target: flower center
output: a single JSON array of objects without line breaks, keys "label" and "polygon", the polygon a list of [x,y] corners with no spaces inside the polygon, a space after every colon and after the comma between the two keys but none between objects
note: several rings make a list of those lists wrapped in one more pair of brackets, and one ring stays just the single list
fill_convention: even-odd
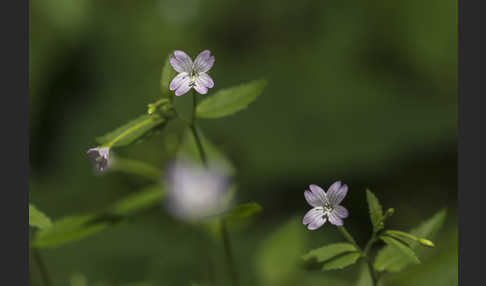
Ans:
[{"label": "flower center", "polygon": [[324,208],[324,213],[327,214],[331,213],[333,211],[333,207],[330,204],[326,203],[325,205],[324,203],[323,210]]},{"label": "flower center", "polygon": [[190,79],[189,87],[190,85],[190,87],[194,87],[196,82],[196,78],[198,77],[198,72],[197,72],[193,69],[192,69],[189,75]]}]

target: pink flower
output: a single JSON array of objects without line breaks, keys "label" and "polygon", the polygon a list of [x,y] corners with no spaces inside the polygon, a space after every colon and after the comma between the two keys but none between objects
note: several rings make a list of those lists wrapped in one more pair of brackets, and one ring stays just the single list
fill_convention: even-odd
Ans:
[{"label": "pink flower", "polygon": [[175,90],[175,95],[180,96],[188,92],[193,87],[199,94],[206,94],[209,88],[213,88],[214,83],[211,77],[207,73],[213,66],[215,59],[209,50],[204,50],[195,58],[194,63],[191,59],[185,52],[176,49],[173,56],[170,57],[170,63],[175,70],[179,73],[171,82],[169,88],[171,90]]},{"label": "pink flower", "polygon": [[329,187],[327,193],[320,187],[313,184],[309,186],[310,191],[306,190],[304,194],[306,200],[313,208],[307,212],[303,219],[303,224],[306,225],[309,230],[314,230],[324,225],[327,220],[332,224],[339,226],[343,226],[343,219],[348,217],[348,211],[344,206],[339,205],[347,194],[348,188],[347,184],[341,185],[341,181],[337,181]]}]

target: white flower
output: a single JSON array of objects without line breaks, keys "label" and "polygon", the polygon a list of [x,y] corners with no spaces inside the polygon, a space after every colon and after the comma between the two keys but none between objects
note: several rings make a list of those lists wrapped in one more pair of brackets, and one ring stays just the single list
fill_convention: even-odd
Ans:
[{"label": "white flower", "polygon": [[192,59],[184,52],[176,49],[173,56],[170,57],[170,63],[175,70],[180,73],[171,81],[169,88],[171,90],[175,90],[175,95],[178,96],[185,94],[193,87],[199,94],[206,94],[209,88],[213,88],[214,83],[211,77],[207,73],[213,66],[215,59],[209,50],[203,50],[195,59],[193,63]]},{"label": "white flower", "polygon": [[109,164],[109,158],[110,148],[108,147],[98,147],[96,148],[92,148],[87,151],[88,159],[94,164],[96,169],[101,172],[105,171],[107,168]]},{"label": "white flower", "polygon": [[331,223],[338,226],[342,226],[344,218],[348,217],[348,211],[344,206],[339,205],[347,194],[348,188],[347,184],[342,185],[339,180],[330,186],[327,193],[320,187],[313,184],[309,186],[310,191],[306,190],[304,194],[306,200],[313,208],[307,212],[303,219],[303,224],[306,225],[309,230],[314,230],[324,225],[327,220]]},{"label": "white flower", "polygon": [[168,171],[166,179],[167,181],[167,190],[168,194],[166,203],[169,210],[174,216],[187,221],[197,221],[224,212],[229,206],[229,202],[225,195],[228,189],[229,181],[219,172],[180,161],[173,164]]}]

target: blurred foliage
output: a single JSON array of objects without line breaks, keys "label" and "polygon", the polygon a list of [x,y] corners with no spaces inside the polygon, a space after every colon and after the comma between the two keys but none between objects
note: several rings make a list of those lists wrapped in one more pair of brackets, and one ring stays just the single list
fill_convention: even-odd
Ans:
[{"label": "blurred foliage", "polygon": [[[420,256],[422,264],[409,266],[404,272],[385,277],[383,285],[457,285],[457,9],[456,0],[363,1],[191,0],[104,1],[47,0],[30,2],[30,201],[55,221],[65,216],[80,213],[97,213],[124,197],[152,184],[152,178],[117,172],[96,176],[85,155],[87,149],[95,145],[95,139],[145,112],[147,105],[161,97],[161,72],[168,54],[175,49],[183,49],[193,56],[208,47],[217,59],[210,73],[215,82],[214,91],[259,78],[267,78],[269,83],[260,97],[247,109],[221,120],[201,120],[200,129],[231,161],[237,171],[238,202],[255,201],[263,206],[263,212],[253,224],[232,233],[238,268],[243,285],[283,285],[298,281],[299,285],[354,285],[361,265],[356,264],[342,271],[308,272],[290,266],[291,262],[277,255],[301,255],[324,244],[343,240],[332,227],[310,233],[299,221],[307,210],[302,191],[312,182],[326,187],[339,178],[350,186],[349,194],[343,203],[351,212],[345,224],[361,244],[370,235],[365,190],[370,187],[384,206],[396,208],[396,213],[386,221],[391,228],[409,229],[445,206],[449,209],[444,228],[433,239],[437,246]],[[190,285],[193,281],[205,285],[206,267],[200,233],[172,219],[159,206],[144,211],[129,221],[72,244],[41,251],[56,285],[68,285],[74,273],[82,273],[87,279],[73,278],[77,286],[87,281],[96,285]],[[114,151],[122,157],[144,161],[160,169],[174,157],[185,133],[181,121],[168,123],[162,132],[141,143]],[[190,98],[176,98],[176,107],[184,112],[190,104]],[[268,268],[268,277],[263,275],[258,265]],[[291,233],[286,237],[278,236],[279,231]],[[32,285],[41,285],[33,274]],[[216,247],[215,262],[221,256]]]}]

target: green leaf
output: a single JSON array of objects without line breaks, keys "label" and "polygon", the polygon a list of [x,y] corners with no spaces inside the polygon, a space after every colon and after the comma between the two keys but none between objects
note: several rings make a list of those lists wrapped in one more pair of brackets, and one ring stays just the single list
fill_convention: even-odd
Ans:
[{"label": "green leaf", "polygon": [[250,203],[244,203],[236,206],[227,212],[223,214],[222,218],[229,221],[232,220],[241,219],[249,217],[254,215],[262,211],[262,206],[257,203],[253,202],[248,202]]},{"label": "green leaf", "polygon": [[368,204],[370,217],[372,225],[373,225],[374,232],[376,232],[384,228],[384,226],[382,222],[383,218],[383,214],[382,207],[379,202],[377,198],[371,191],[367,189],[366,192],[366,196]]},{"label": "green leaf", "polygon": [[342,269],[355,263],[361,256],[362,255],[358,252],[354,252],[352,253],[346,254],[333,259],[323,265],[322,270],[329,270]]},{"label": "green leaf", "polygon": [[77,241],[85,237],[96,233],[106,228],[111,222],[98,221],[96,215],[81,215],[79,216],[72,216],[66,217],[54,222],[51,227],[43,229],[36,233],[32,245],[36,247],[44,247],[55,246],[71,242]]},{"label": "green leaf", "polygon": [[318,262],[323,262],[328,260],[338,255],[348,252],[352,252],[357,251],[356,247],[349,243],[336,243],[328,245],[310,251],[302,257],[305,260],[309,260],[314,259]]},{"label": "green leaf", "polygon": [[397,249],[404,255],[409,258],[412,263],[416,263],[416,264],[420,263],[420,261],[413,250],[406,244],[395,238],[389,236],[383,235],[379,237],[381,238],[380,239],[386,243],[386,244],[396,248]]},{"label": "green leaf", "polygon": [[104,230],[108,227],[119,223],[129,216],[139,211],[158,205],[162,197],[165,193],[159,185],[154,185],[136,193],[128,196],[111,205],[104,211],[96,213],[65,217],[55,221],[51,227],[43,229],[37,232],[34,238],[32,246],[41,248],[44,247],[58,246],[64,244],[75,242]]},{"label": "green leaf", "polygon": [[53,224],[52,223],[49,217],[47,216],[42,212],[37,209],[34,205],[30,204],[29,205],[29,226],[36,227],[40,229],[43,229],[51,226]]},{"label": "green leaf", "polygon": [[153,166],[144,162],[136,160],[117,157],[112,158],[112,164],[108,171],[111,172],[121,172],[141,176],[153,181],[157,182],[160,180],[161,172],[160,170]]},{"label": "green leaf", "polygon": [[214,95],[203,100],[197,105],[196,112],[196,116],[199,118],[218,118],[233,114],[245,108],[261,94],[266,85],[266,80],[256,80],[251,82],[234,87],[217,91]]},{"label": "green leaf", "polygon": [[[378,271],[383,271],[396,272],[400,271],[410,264],[411,262],[405,254],[398,250],[394,247],[388,245],[381,249],[378,253],[375,260],[374,264],[374,268]],[[424,238],[431,239],[441,227],[445,219],[447,210],[443,209],[438,212],[432,217],[421,224],[420,226],[409,231],[413,236]],[[417,242],[411,242],[409,245],[412,250],[415,250],[421,245]]]},{"label": "green leaf", "polygon": [[108,133],[103,136],[95,138],[97,142],[102,145],[112,147],[118,147],[128,145],[140,139],[144,136],[149,135],[149,132],[155,131],[156,127],[161,127],[167,120],[163,117],[156,114],[149,115],[145,114]]},{"label": "green leaf", "polygon": [[169,54],[166,59],[165,63],[162,69],[160,84],[160,87],[162,95],[170,95],[170,93],[169,86],[171,81],[177,74],[177,73],[172,67],[170,64],[170,58],[171,54]]},{"label": "green leaf", "polygon": [[125,215],[130,215],[134,213],[160,204],[162,198],[165,193],[162,186],[156,185],[142,190],[128,196],[120,200],[109,207],[108,213],[112,214]]}]

